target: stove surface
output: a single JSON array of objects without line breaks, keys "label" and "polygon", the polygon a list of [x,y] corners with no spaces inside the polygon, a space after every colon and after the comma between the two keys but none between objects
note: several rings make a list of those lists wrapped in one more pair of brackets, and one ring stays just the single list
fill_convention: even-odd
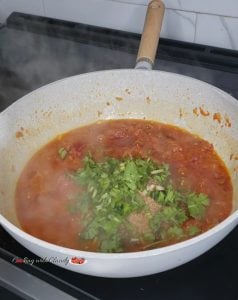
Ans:
[{"label": "stove surface", "polygon": [[[36,258],[36,256],[23,247],[8,235],[4,229],[0,226],[0,287],[0,299],[18,299],[22,298],[33,299],[43,298],[43,288],[50,293],[58,293],[54,289],[58,289],[59,294],[57,299],[96,299],[108,300],[135,299],[160,299],[167,300],[174,299],[178,300],[195,299],[238,300],[237,274],[238,260],[238,228],[234,229],[226,238],[215,247],[203,255],[189,263],[172,270],[151,276],[127,279],[112,279],[98,278],[74,273],[60,268],[49,263],[41,264],[14,264],[16,257]],[[5,26],[0,29],[0,112],[19,98],[33,90],[46,84],[65,77],[92,71],[134,67],[140,36],[134,34],[84,25],[15,13],[9,17]],[[178,73],[200,79],[219,87],[238,99],[238,52],[222,49],[161,39],[158,51],[154,69]],[[20,288],[18,282],[14,280],[16,274],[23,278],[27,274],[31,281],[36,280],[35,286],[30,291],[28,286],[23,284]],[[54,287],[51,291],[49,286]]]}]

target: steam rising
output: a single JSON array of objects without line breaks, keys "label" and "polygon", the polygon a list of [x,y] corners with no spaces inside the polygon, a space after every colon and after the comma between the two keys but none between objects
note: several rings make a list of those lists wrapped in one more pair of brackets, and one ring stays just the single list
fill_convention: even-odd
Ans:
[{"label": "steam rising", "polygon": [[1,41],[0,48],[0,109],[2,110],[14,101],[31,91],[44,85],[69,76],[100,70],[124,68],[130,68],[134,67],[135,59],[135,55],[111,49],[89,45],[77,42],[45,35],[5,28],[0,31],[0,37]]},{"label": "steam rising", "polygon": [[[45,34],[38,34],[25,31],[6,28],[1,28],[0,34],[0,111],[19,98],[31,91],[44,85],[60,79],[82,73],[108,69],[131,68],[135,67],[136,54],[110,49],[112,46],[109,40],[107,48],[92,45],[66,39],[49,36]],[[215,85],[228,92],[238,98],[237,78],[237,74],[233,74],[192,65],[176,62],[174,58],[170,61],[157,58],[154,68],[186,75],[194,77]],[[89,31],[88,41],[92,40]],[[45,33],[48,30],[46,26]]]}]

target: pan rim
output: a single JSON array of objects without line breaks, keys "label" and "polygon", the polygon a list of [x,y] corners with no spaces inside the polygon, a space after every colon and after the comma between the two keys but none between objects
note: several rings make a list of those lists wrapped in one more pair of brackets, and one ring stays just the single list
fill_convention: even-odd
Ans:
[{"label": "pan rim", "polygon": [[135,69],[131,69],[127,68],[129,69],[120,69],[102,70],[78,74],[60,79],[49,83],[38,88],[24,95],[20,98],[15,101],[7,107],[2,111],[0,112],[0,116],[5,114],[11,109],[26,99],[30,97],[36,93],[36,92],[45,90],[46,89],[55,85],[58,85],[64,82],[79,78],[79,79],[83,78],[96,76],[100,76],[100,74],[115,73],[122,73],[126,72],[137,73],[139,74],[143,72],[143,73],[148,74],[160,74],[163,76],[170,76],[175,77],[182,78],[182,80],[186,80],[194,82],[198,84],[203,85],[222,95],[228,99],[225,100],[232,102],[233,104],[238,106],[238,99],[237,99],[228,93],[221,89],[211,84],[196,78],[190,77],[190,76],[172,72],[160,70],[153,70]]}]

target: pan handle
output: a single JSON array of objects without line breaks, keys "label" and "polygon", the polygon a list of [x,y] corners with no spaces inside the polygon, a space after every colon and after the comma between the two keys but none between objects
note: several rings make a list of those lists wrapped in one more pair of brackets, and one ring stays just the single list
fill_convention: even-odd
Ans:
[{"label": "pan handle", "polygon": [[141,39],[135,66],[136,69],[146,69],[151,70],[153,66],[157,50],[159,39],[164,13],[165,7],[163,2],[159,0],[152,0],[149,4],[147,10],[144,26]]}]

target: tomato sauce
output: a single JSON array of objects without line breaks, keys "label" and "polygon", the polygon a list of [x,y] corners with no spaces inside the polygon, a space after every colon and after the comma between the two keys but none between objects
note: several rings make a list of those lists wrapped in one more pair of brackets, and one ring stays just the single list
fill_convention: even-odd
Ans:
[{"label": "tomato sauce", "polygon": [[[177,127],[163,124],[154,121],[134,120],[112,120],[101,122],[75,129],[67,133],[58,136],[42,148],[33,156],[24,169],[17,184],[15,198],[16,209],[18,218],[23,230],[32,235],[49,242],[69,248],[93,251],[97,251],[97,242],[89,241],[85,244],[79,243],[79,234],[82,227],[83,216],[78,213],[72,214],[68,208],[71,199],[77,196],[81,189],[64,174],[82,167],[82,159],[90,152],[95,159],[99,161],[108,156],[116,158],[131,157],[150,158],[159,164],[164,163],[169,164],[172,178],[175,186],[179,189],[184,189],[206,194],[211,200],[205,216],[202,220],[189,219],[184,223],[184,227],[194,223],[199,225],[203,232],[214,226],[223,220],[230,214],[232,207],[232,195],[233,191],[230,177],[224,164],[215,151],[212,145],[199,137]],[[67,157],[63,159],[58,154],[60,148],[67,149]]]}]

